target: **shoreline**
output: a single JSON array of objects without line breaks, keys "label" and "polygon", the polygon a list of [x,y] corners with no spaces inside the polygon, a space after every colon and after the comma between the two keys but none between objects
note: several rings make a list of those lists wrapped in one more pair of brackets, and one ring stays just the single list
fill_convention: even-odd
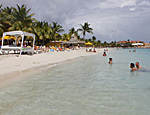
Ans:
[{"label": "shoreline", "polygon": [[0,77],[0,88],[2,88],[10,84],[27,77],[28,76],[37,74],[50,68],[52,68],[56,67],[56,66],[61,64],[68,63],[68,61],[84,57],[100,54],[102,51],[103,53],[104,48],[99,48],[95,50],[97,51],[96,53],[92,52],[86,52],[85,49],[76,50],[61,52],[48,52],[39,54],[31,55],[33,56],[26,55],[22,55],[18,57],[15,54],[9,55],[0,56],[0,63],[1,65],[0,70],[1,68]]}]

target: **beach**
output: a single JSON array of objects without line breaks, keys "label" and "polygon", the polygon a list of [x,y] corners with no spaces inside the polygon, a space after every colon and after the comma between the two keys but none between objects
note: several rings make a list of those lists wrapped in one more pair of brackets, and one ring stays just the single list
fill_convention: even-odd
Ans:
[{"label": "beach", "polygon": [[103,49],[96,49],[97,51],[96,53],[92,52],[86,52],[85,48],[81,48],[83,49],[75,50],[66,51],[58,52],[47,52],[38,54],[30,55],[20,55],[16,54],[2,55],[0,57],[0,71],[1,69],[0,76],[0,86],[6,85],[15,81],[22,78],[24,76],[26,76],[30,74],[34,74],[36,72],[41,71],[51,65],[53,66],[54,65],[65,61],[70,60],[81,57],[88,56],[100,53],[101,52],[103,52]]},{"label": "beach", "polygon": [[[87,52],[83,49],[84,50],[76,50],[65,52],[44,53],[31,56],[23,55],[20,57],[22,60],[28,58],[40,60],[39,58],[40,56],[44,59],[49,57],[52,60],[46,65],[32,67],[27,70],[22,70],[19,72],[12,72],[8,76],[4,76],[2,81],[5,82],[5,87],[0,88],[0,103],[1,101],[0,110],[0,115],[10,115],[8,114],[19,115],[21,114],[26,115],[34,114],[37,115],[41,114],[50,115],[75,115],[73,114],[82,115],[100,115],[98,114],[107,115],[148,115],[150,112],[149,108],[150,104],[149,98],[150,94],[149,90],[150,84],[149,85],[150,77],[150,71],[130,71],[129,63],[139,61],[141,66],[144,68],[149,68],[150,66],[149,58],[150,54],[150,49],[139,49],[135,52],[128,52],[134,49],[115,49],[107,51],[107,56],[102,56],[103,50],[100,49],[95,55],[91,52]],[[62,62],[53,60],[50,57],[57,57],[57,59],[64,58]],[[114,60],[112,64],[108,64],[108,60],[110,57]],[[9,56],[12,58],[20,58],[18,57],[11,57],[12,55]],[[23,75],[28,75],[24,78]],[[69,55],[77,55],[75,56],[71,56]],[[50,63],[53,61],[55,63]],[[36,61],[34,60],[32,63]],[[69,56],[68,58],[65,57]],[[28,74],[33,73],[30,75]]]}]

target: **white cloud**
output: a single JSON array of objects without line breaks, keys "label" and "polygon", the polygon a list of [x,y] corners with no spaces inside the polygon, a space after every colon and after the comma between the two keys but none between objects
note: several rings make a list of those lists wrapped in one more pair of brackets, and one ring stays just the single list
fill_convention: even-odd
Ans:
[{"label": "white cloud", "polygon": [[129,6],[136,6],[136,4],[138,0],[106,0],[102,2],[100,1],[95,4],[97,5],[93,7],[97,7],[103,9],[110,9],[117,8],[121,8]]},{"label": "white cloud", "polygon": [[137,0],[124,0],[124,2],[122,2],[120,7],[122,8],[128,6],[136,6],[136,4]]},{"label": "white cloud", "polygon": [[131,10],[129,11],[135,11],[137,9],[134,7],[129,9]]},{"label": "white cloud", "polygon": [[109,8],[110,9],[120,7],[121,1],[119,0],[105,0],[105,1],[97,3],[97,7],[98,7],[102,9],[108,9]]},{"label": "white cloud", "polygon": [[145,5],[150,6],[150,1],[148,0],[143,0],[142,2],[137,5]]}]

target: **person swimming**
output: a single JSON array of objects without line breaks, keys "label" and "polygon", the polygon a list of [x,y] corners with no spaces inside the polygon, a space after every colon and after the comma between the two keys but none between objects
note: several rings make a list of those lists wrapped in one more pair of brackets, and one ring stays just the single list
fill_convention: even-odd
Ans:
[{"label": "person swimming", "polygon": [[109,64],[112,64],[112,58],[109,58]]},{"label": "person swimming", "polygon": [[142,68],[139,64],[139,62],[136,62],[135,64],[137,68],[137,69],[141,69]]},{"label": "person swimming", "polygon": [[105,51],[103,54],[103,56],[107,56]]},{"label": "person swimming", "polygon": [[96,52],[95,48],[94,47],[93,52],[97,53]]},{"label": "person swimming", "polygon": [[136,52],[136,48],[135,50],[132,51],[135,52]]},{"label": "person swimming", "polygon": [[137,69],[134,64],[135,63],[131,63],[130,66],[131,69],[132,67],[132,71],[136,71]]}]

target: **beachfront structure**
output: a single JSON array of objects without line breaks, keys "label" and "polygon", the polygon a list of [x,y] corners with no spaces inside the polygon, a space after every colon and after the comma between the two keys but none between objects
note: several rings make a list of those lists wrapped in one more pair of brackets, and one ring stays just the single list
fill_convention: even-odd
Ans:
[{"label": "beachfront structure", "polygon": [[119,44],[132,43],[144,43],[144,42],[139,40],[137,41],[128,41],[122,40],[124,41],[120,41],[116,42]]},{"label": "beachfront structure", "polygon": [[[8,51],[8,52],[12,50],[15,52],[15,51],[19,51],[21,56],[22,52],[28,52],[26,53],[30,52],[33,53],[34,51],[35,37],[35,35],[31,33],[20,31],[11,31],[9,32],[4,32],[3,34],[2,41],[1,52]],[[5,39],[3,39],[7,36],[14,36],[15,38],[14,42],[13,44],[9,44],[5,45],[4,42]],[[30,40],[32,37],[32,44],[28,45],[30,44],[26,45],[28,46],[24,45],[25,41],[25,37],[30,37]],[[17,43],[20,42],[19,44]]]},{"label": "beachfront structure", "polygon": [[131,45],[136,46],[143,46],[143,43],[134,43]]},{"label": "beachfront structure", "polygon": [[70,40],[68,41],[64,41],[63,44],[67,44],[73,46],[75,44],[85,44],[85,41],[81,41],[77,39],[77,37],[73,34],[72,33]]},{"label": "beachfront structure", "polygon": [[64,42],[62,41],[51,41],[47,44],[44,45],[47,47],[52,46],[61,47],[61,44]]}]

